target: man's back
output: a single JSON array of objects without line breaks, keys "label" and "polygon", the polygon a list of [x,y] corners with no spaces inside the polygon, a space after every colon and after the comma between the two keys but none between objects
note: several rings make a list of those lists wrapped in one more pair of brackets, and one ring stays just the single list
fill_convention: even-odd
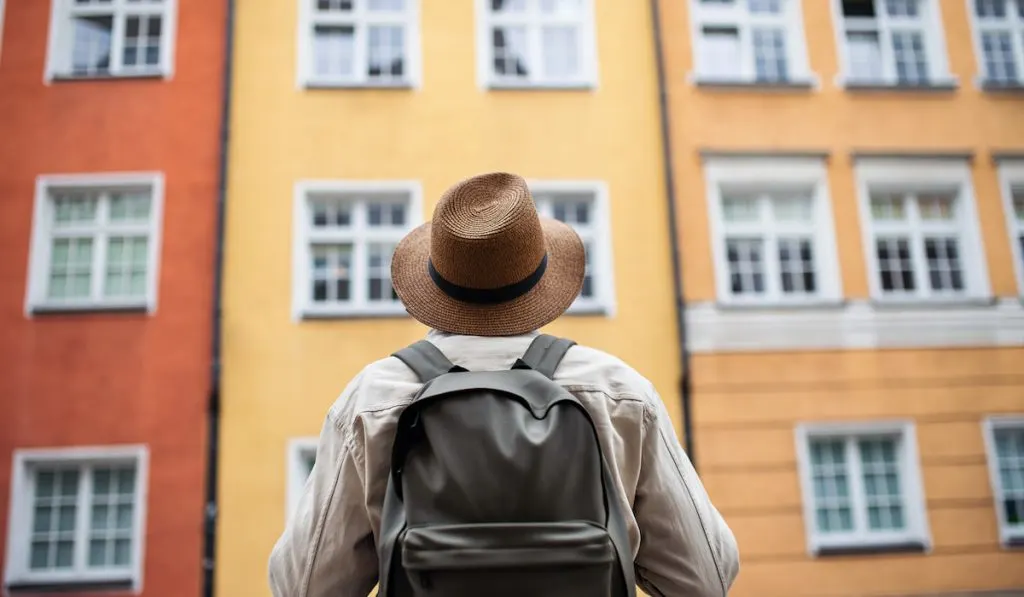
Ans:
[{"label": "man's back", "polygon": [[[683,596],[725,595],[738,571],[738,556],[734,537],[709,500],[686,455],[680,447],[666,411],[651,383],[618,359],[595,349],[577,346],[569,350],[553,378],[570,392],[587,408],[597,428],[604,457],[610,465],[622,509],[627,513],[628,532],[639,584],[652,595]],[[277,597],[365,596],[377,581],[378,564],[375,547],[380,541],[381,512],[390,468],[391,450],[398,416],[421,386],[415,374],[400,360],[390,357],[371,363],[352,381],[332,407],[323,428],[314,471],[289,526],[272,552],[270,566],[271,586]],[[526,350],[535,334],[506,337],[465,336],[431,332],[427,337],[455,364],[472,371],[508,369]]]}]

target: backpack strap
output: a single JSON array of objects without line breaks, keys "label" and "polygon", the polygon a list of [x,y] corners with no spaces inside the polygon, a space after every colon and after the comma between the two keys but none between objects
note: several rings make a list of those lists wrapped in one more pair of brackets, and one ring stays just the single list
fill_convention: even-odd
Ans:
[{"label": "backpack strap", "polygon": [[447,357],[433,344],[426,340],[421,340],[392,354],[395,357],[402,361],[417,374],[422,383],[426,383],[441,375],[453,372],[466,372],[465,368],[453,365]]},{"label": "backpack strap", "polygon": [[528,368],[534,370],[552,379],[555,371],[569,349],[576,344],[572,339],[560,338],[545,334],[541,334],[536,337],[521,358],[517,360],[513,368]]}]

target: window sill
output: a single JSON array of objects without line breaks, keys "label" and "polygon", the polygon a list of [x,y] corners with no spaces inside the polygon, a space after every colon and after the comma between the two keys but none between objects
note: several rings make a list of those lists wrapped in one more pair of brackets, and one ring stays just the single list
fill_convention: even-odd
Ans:
[{"label": "window sill", "polygon": [[304,310],[300,312],[299,319],[305,321],[357,319],[406,319],[410,317],[403,307],[395,310],[363,309],[329,310]]},{"label": "window sill", "polygon": [[48,303],[32,305],[29,312],[33,315],[55,315],[89,313],[146,313],[149,309],[149,305],[145,303],[122,303],[118,304],[112,303],[106,304],[100,303],[78,304],[61,304]]},{"label": "window sill", "polygon": [[587,317],[589,316],[606,317],[610,314],[611,310],[608,306],[597,304],[586,304],[588,305],[572,306],[567,310],[565,311],[564,316],[569,317]]},{"label": "window sill", "polygon": [[1024,83],[1016,82],[1006,82],[986,80],[981,82],[980,86],[982,90],[989,93],[1006,94],[1024,94]]},{"label": "window sill", "polygon": [[69,74],[55,74],[51,76],[50,81],[61,83],[77,82],[98,81],[114,81],[137,80],[158,80],[166,78],[166,73],[160,72],[151,72],[147,73],[104,74],[77,75]]},{"label": "window sill", "polygon": [[916,541],[908,541],[896,543],[869,543],[838,546],[819,547],[814,551],[816,557],[831,557],[873,555],[883,555],[897,553],[923,553],[927,551],[926,545],[922,542]]},{"label": "window sill", "polygon": [[1024,535],[1019,536],[1009,537],[1002,541],[1003,547],[1007,549],[1016,550],[1024,550]]},{"label": "window sill", "polygon": [[491,91],[593,91],[597,86],[592,82],[533,83],[523,82],[499,82],[491,81],[487,83],[487,89]]},{"label": "window sill", "polygon": [[765,81],[734,79],[721,79],[700,75],[694,77],[693,82],[698,88],[713,89],[761,91],[811,91],[815,86],[815,82],[810,79],[797,79],[781,81]]},{"label": "window sill", "polygon": [[876,306],[870,301],[856,300],[837,305],[799,308],[778,306],[722,307],[714,303],[689,304],[686,313],[690,349],[696,353],[898,348],[1024,346],[1024,306],[1017,297],[967,304],[913,304]]},{"label": "window sill", "polygon": [[990,308],[996,306],[1000,301],[995,297],[947,297],[925,298],[903,298],[873,297],[869,303],[872,308],[880,310],[907,310],[918,311],[972,308]]},{"label": "window sill", "polygon": [[386,90],[405,91],[413,89],[415,85],[410,81],[403,81],[391,83],[383,82],[339,82],[310,80],[303,83],[304,88],[310,90]]},{"label": "window sill", "polygon": [[724,301],[715,303],[715,307],[724,312],[778,312],[836,310],[843,308],[848,304],[844,301],[838,300],[821,299],[821,300],[802,302],[774,302],[770,303],[764,302],[759,303],[729,302]]},{"label": "window sill", "polygon": [[10,582],[6,584],[6,590],[11,595],[57,593],[115,591],[124,591],[132,589],[134,585],[133,579],[129,577],[123,578],[114,578],[103,580],[70,580],[48,581],[42,580],[27,582]]},{"label": "window sill", "polygon": [[911,83],[856,81],[846,81],[841,84],[849,92],[896,92],[925,93],[947,93],[956,91],[959,86],[957,82],[950,80],[940,80],[924,83]]}]

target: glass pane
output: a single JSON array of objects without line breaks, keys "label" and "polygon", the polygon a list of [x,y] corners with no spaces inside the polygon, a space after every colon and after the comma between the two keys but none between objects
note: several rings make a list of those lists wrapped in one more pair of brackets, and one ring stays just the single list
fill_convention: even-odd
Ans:
[{"label": "glass pane", "polygon": [[1012,192],[1014,213],[1016,218],[1019,222],[1024,222],[1024,189],[1018,189],[1014,188]]},{"label": "glass pane", "polygon": [[113,27],[113,16],[89,16],[87,17],[77,17],[73,19],[72,69],[74,74],[85,75],[107,73],[110,68],[111,42]]},{"label": "glass pane", "polygon": [[880,41],[878,32],[871,32],[847,32],[847,39],[850,66],[850,78],[859,81],[877,81],[883,77],[883,67]]},{"label": "glass pane", "polygon": [[353,26],[329,26],[317,25],[314,32],[314,70],[317,75],[335,77],[351,77],[354,73],[355,32]]},{"label": "glass pane", "polygon": [[135,473],[134,469],[127,468],[125,469],[121,469],[118,473],[118,492],[123,496],[131,496],[134,494],[135,484]]},{"label": "glass pane", "polygon": [[76,496],[78,492],[78,484],[79,474],[77,470],[64,470],[59,474],[60,495],[66,497]]},{"label": "glass pane", "polygon": [[888,15],[898,17],[915,17],[919,16],[919,0],[886,0],[886,11]]},{"label": "glass pane", "polygon": [[353,0],[316,0],[318,10],[329,11],[351,11],[353,8]]},{"label": "glass pane", "polygon": [[524,78],[528,76],[527,55],[526,28],[519,26],[493,27],[492,34],[492,44],[494,68],[494,73],[504,77]]},{"label": "glass pane", "polygon": [[904,201],[902,196],[898,195],[873,195],[871,199],[871,210],[873,219],[882,221],[887,220],[896,221],[905,219]]},{"label": "glass pane", "polygon": [[513,13],[524,12],[526,9],[526,4],[527,0],[491,0],[491,7],[493,12],[498,13]]},{"label": "glass pane", "polygon": [[36,533],[46,533],[50,531],[52,527],[52,519],[53,509],[49,506],[36,506],[33,515],[33,531]]},{"label": "glass pane", "polygon": [[110,469],[105,468],[95,470],[93,481],[93,493],[96,495],[105,495],[110,493],[111,479],[111,474]]},{"label": "glass pane", "polygon": [[93,539],[90,541],[89,548],[88,563],[89,567],[102,567],[106,565],[107,559],[107,548],[108,542],[103,539]]},{"label": "glass pane", "polygon": [[62,532],[73,531],[75,530],[76,509],[74,505],[69,505],[60,507],[58,527],[57,530]]},{"label": "glass pane", "polygon": [[780,273],[783,292],[787,294],[796,293],[813,293],[816,287],[815,276],[815,267],[811,240],[803,238],[779,238],[778,242]]},{"label": "glass pane", "polygon": [[56,547],[56,568],[72,568],[74,542],[70,540],[62,540],[57,542]]},{"label": "glass pane", "polygon": [[928,76],[927,57],[922,34],[917,32],[903,32],[897,31],[892,34],[893,51],[896,63],[897,77],[900,83],[917,84],[927,82]]},{"label": "glass pane", "polygon": [[540,0],[541,13],[552,15],[562,15],[566,16],[571,15],[578,14],[582,7],[581,0]]},{"label": "glass pane", "polygon": [[921,195],[918,200],[919,208],[922,220],[931,221],[946,221],[954,219],[953,201],[953,197],[940,195]]},{"label": "glass pane", "polygon": [[405,0],[367,0],[367,8],[371,11],[401,11],[405,9]]},{"label": "glass pane", "polygon": [[989,81],[997,83],[1015,83],[1018,78],[1018,69],[1017,60],[1013,46],[1013,40],[1009,31],[999,31],[997,32],[984,32],[982,36],[982,49],[985,65],[985,76]]},{"label": "glass pane", "polygon": [[542,32],[543,58],[544,73],[548,78],[557,79],[568,79],[580,75],[579,43],[577,26],[558,26],[556,27],[543,27]]},{"label": "glass pane", "polygon": [[726,238],[726,250],[729,268],[731,290],[733,294],[760,294],[764,292],[763,239],[754,239]]},{"label": "glass pane", "polygon": [[738,29],[734,27],[715,27],[705,26],[702,30],[699,49],[700,73],[725,78],[736,78],[740,76],[742,63]]},{"label": "glass pane", "polygon": [[749,198],[727,197],[723,199],[723,217],[728,222],[750,222],[757,221],[759,217],[756,200]]},{"label": "glass pane", "polygon": [[33,541],[31,545],[31,552],[29,562],[29,567],[34,570],[49,568],[49,562],[50,544],[46,541]]},{"label": "glass pane", "polygon": [[977,15],[981,17],[998,18],[1005,18],[1007,15],[1007,0],[974,0],[975,11]]},{"label": "glass pane", "polygon": [[97,504],[92,506],[92,515],[90,524],[90,528],[94,531],[102,531],[109,528],[109,507],[105,504]]},{"label": "glass pane", "polygon": [[130,541],[127,539],[117,539],[114,543],[114,565],[119,566],[127,566],[130,562]]},{"label": "glass pane", "polygon": [[388,243],[371,243],[368,248],[369,301],[392,301],[397,299],[397,295],[393,291],[390,280],[391,258],[394,251],[395,245]]},{"label": "glass pane", "polygon": [[55,476],[53,472],[49,471],[40,471],[36,476],[36,497],[48,497],[54,494],[55,480]]},{"label": "glass pane", "polygon": [[90,223],[96,219],[97,200],[93,197],[80,193],[65,193],[56,196],[54,200],[54,220],[57,225]]},{"label": "glass pane", "polygon": [[748,0],[748,7],[750,12],[756,14],[780,14],[782,11],[782,0]]},{"label": "glass pane", "polygon": [[398,78],[402,77],[404,73],[404,28],[397,26],[373,26],[369,28],[368,75],[375,79]]},{"label": "glass pane", "polygon": [[753,33],[753,48],[755,60],[755,76],[758,81],[784,81],[788,79],[788,67],[784,31],[778,28],[754,28]]},{"label": "glass pane", "polygon": [[115,222],[128,221],[145,221],[149,218],[151,200],[149,195],[144,193],[119,193],[111,196],[110,211],[110,219]]},{"label": "glass pane", "polygon": [[774,218],[778,221],[789,222],[810,222],[812,219],[812,203],[810,198],[806,197],[790,197],[786,198],[777,198],[772,201],[772,209]]}]

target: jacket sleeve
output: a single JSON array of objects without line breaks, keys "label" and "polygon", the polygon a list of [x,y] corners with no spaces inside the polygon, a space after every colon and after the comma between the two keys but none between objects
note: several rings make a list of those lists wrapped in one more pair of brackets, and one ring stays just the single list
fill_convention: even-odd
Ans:
[{"label": "jacket sleeve", "polygon": [[[377,558],[369,519],[365,504],[359,454],[352,436],[348,409],[342,408],[340,413],[331,412],[324,423],[317,448],[315,464],[296,508],[271,553],[269,560],[269,583],[273,597],[366,597],[377,582]],[[354,380],[341,398],[349,398],[358,380]]]},{"label": "jacket sleeve", "polygon": [[726,596],[739,571],[739,554],[733,533],[712,503],[687,455],[681,447],[663,403],[655,392],[646,409],[641,464],[633,510],[642,538],[635,562],[638,584],[654,597],[717,597]]}]

